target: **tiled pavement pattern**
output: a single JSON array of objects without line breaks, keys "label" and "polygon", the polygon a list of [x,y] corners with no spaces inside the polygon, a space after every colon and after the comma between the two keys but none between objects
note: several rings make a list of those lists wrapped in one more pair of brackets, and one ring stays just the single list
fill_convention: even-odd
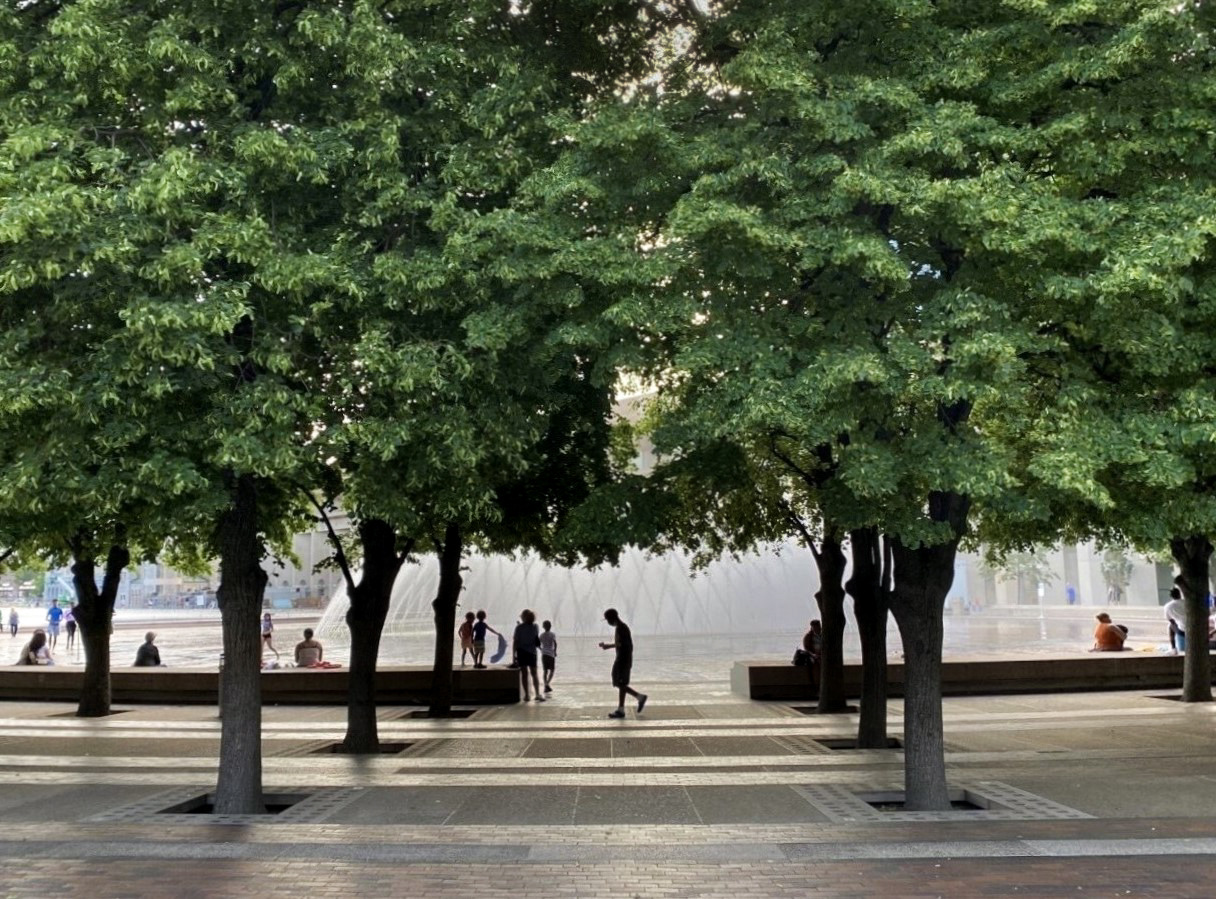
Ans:
[{"label": "tiled pavement pattern", "polygon": [[[857,797],[901,788],[900,751],[831,751],[815,738],[850,736],[857,716],[801,716],[780,705],[742,701],[720,684],[654,686],[646,715],[608,722],[605,688],[562,688],[549,703],[484,710],[468,720],[403,719],[401,709],[382,710],[381,740],[408,744],[401,754],[354,758],[314,751],[342,738],[343,708],[279,707],[264,710],[264,772],[267,793],[311,794],[282,814],[221,823],[204,815],[156,813],[213,788],[219,724],[211,707],[134,707],[103,720],[78,721],[64,704],[0,703],[0,897],[428,896],[638,896],[1210,896],[1216,893],[1216,709],[1169,702],[1136,693],[950,699],[944,704],[951,785],[988,809],[925,816],[874,809]],[[901,706],[891,704],[891,733],[902,736]]]}]

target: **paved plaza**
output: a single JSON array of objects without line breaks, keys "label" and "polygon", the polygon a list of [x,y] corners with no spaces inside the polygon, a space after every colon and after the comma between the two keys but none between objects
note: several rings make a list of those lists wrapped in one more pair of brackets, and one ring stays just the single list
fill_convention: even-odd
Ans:
[{"label": "paved plaza", "polygon": [[[922,816],[879,805],[902,785],[901,752],[832,750],[822,740],[851,736],[856,717],[803,715],[789,705],[749,701],[730,693],[725,682],[643,682],[652,697],[644,715],[610,722],[611,689],[559,681],[550,701],[477,710],[470,718],[430,721],[397,707],[381,710],[381,739],[400,751],[373,757],[348,757],[324,751],[344,734],[343,707],[267,707],[264,720],[265,789],[288,806],[278,814],[223,821],[182,810],[214,788],[220,723],[212,706],[127,706],[103,720],[76,720],[71,704],[9,702],[0,705],[0,897],[505,896],[1211,896],[1216,875],[1216,707],[1184,705],[1160,693],[1128,692],[946,699],[948,773],[957,798],[980,807]],[[891,733],[902,736],[901,705],[891,703]]]}]

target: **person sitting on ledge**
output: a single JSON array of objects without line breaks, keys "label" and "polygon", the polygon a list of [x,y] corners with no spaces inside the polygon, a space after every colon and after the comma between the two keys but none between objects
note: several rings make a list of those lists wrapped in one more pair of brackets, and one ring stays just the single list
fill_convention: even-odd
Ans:
[{"label": "person sitting on ledge", "polygon": [[1094,644],[1091,651],[1123,651],[1127,633],[1127,627],[1113,624],[1108,613],[1103,612],[1096,615],[1097,623],[1094,634]]},{"label": "person sitting on ledge", "polygon": [[158,667],[162,666],[158,647],[154,646],[154,641],[157,635],[156,632],[147,632],[145,636],[145,642],[138,648],[136,657],[134,663],[134,667]]},{"label": "person sitting on ledge", "polygon": [[314,631],[307,627],[303,632],[304,640],[298,643],[295,648],[295,662],[298,667],[309,667],[317,665],[323,661],[323,651],[322,644],[314,639]]},{"label": "person sitting on ledge", "polygon": [[30,641],[23,647],[17,665],[54,665],[54,661],[48,644],[46,632],[42,629],[35,629]]}]

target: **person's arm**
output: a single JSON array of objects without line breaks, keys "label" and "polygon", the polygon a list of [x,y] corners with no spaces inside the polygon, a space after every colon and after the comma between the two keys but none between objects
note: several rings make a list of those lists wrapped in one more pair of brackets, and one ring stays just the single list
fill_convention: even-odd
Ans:
[{"label": "person's arm", "polygon": [[317,661],[319,662],[323,661],[323,646],[318,642],[316,643],[317,655]]},{"label": "person's arm", "polygon": [[615,642],[611,643],[600,642],[598,645],[602,650],[615,649],[616,647]]}]

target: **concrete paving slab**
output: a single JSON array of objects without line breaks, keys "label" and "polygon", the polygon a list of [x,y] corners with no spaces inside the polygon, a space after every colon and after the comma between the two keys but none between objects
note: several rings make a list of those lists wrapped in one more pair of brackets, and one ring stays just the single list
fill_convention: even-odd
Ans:
[{"label": "concrete paving slab", "polygon": [[526,758],[608,758],[613,756],[612,740],[599,738],[539,738],[532,741],[522,755]]},{"label": "concrete paving slab", "polygon": [[412,825],[445,824],[466,803],[477,801],[481,790],[472,785],[466,786],[399,788],[381,788],[364,791],[364,795],[335,812],[326,819],[327,824],[388,825]]},{"label": "concrete paving slab", "polygon": [[692,742],[703,756],[744,756],[791,755],[790,748],[769,737],[733,737],[714,736],[710,737],[695,737]]},{"label": "concrete paving slab", "polygon": [[[579,787],[535,786],[521,786],[514,788],[494,787],[479,790],[476,795],[461,805],[446,823],[454,825],[467,824],[494,825],[508,827],[515,825],[568,825],[574,823],[574,812],[579,792]],[[526,844],[528,837],[521,835],[519,841]],[[502,835],[509,840],[508,833]]]},{"label": "concrete paving slab", "polygon": [[6,824],[21,822],[74,822],[90,816],[155,794],[159,788],[118,785],[72,785],[56,786],[12,784],[0,789],[0,811]]},{"label": "concrete paving slab", "polygon": [[521,757],[533,741],[532,738],[469,739],[450,738],[436,740],[424,753],[427,757],[444,758],[514,758]]},{"label": "concrete paving slab", "polygon": [[1168,816],[1200,817],[1210,815],[1216,810],[1216,780],[1198,775],[1182,775],[1166,776],[1150,772],[1140,773],[1118,766],[1114,775],[1105,779],[1089,776],[1040,774],[1016,778],[1016,786],[1038,795],[1049,796],[1056,801],[1099,817],[1128,818]]},{"label": "concrete paving slab", "polygon": [[578,792],[574,823],[580,825],[647,823],[676,824],[691,824],[702,823],[686,790],[681,787],[627,787],[605,788],[581,787]]},{"label": "concrete paving slab", "polygon": [[748,786],[733,787],[688,787],[688,794],[702,822],[708,824],[823,822],[829,819],[791,788],[783,786]]},{"label": "concrete paving slab", "polygon": [[75,738],[65,737],[61,738],[33,735],[0,739],[0,754],[41,756],[48,754],[66,756],[106,757],[125,756],[177,758],[182,757],[218,757],[219,739],[196,739],[180,738],[170,734],[162,738],[127,739],[102,736]]},{"label": "concrete paving slab", "polygon": [[689,737],[629,737],[615,738],[611,741],[613,757],[621,758],[691,756],[698,757],[702,755],[695,742]]}]

